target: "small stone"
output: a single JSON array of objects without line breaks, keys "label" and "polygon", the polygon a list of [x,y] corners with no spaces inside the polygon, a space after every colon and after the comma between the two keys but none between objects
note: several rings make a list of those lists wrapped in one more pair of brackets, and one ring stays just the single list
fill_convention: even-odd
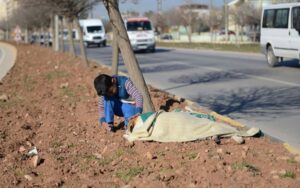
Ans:
[{"label": "small stone", "polygon": [[146,154],[146,158],[149,159],[153,159],[153,155],[148,151]]},{"label": "small stone", "polygon": [[279,176],[278,175],[274,175],[273,178],[274,179],[279,179]]},{"label": "small stone", "polygon": [[104,157],[102,155],[98,153],[94,153],[93,155],[98,159],[102,159]]},{"label": "small stone", "polygon": [[242,152],[242,158],[246,158],[247,156],[247,152],[243,151]]},{"label": "small stone", "polygon": [[33,178],[29,175],[24,175],[24,178],[29,181],[32,181]]},{"label": "small stone", "polygon": [[272,174],[277,174],[277,171],[275,170],[273,170],[269,173]]},{"label": "small stone", "polygon": [[231,137],[236,143],[240,144],[244,144],[245,142],[245,140],[240,136],[235,135]]},{"label": "small stone", "polygon": [[213,136],[212,139],[216,144],[220,144],[221,142],[220,138],[218,137],[220,136]]},{"label": "small stone", "polygon": [[222,154],[220,153],[224,153],[223,152],[222,148],[218,148],[220,149],[217,149],[217,153]]},{"label": "small stone", "polygon": [[32,162],[34,167],[37,167],[39,165],[40,161],[39,157],[40,156],[36,155],[32,157]]},{"label": "small stone", "polygon": [[2,94],[1,96],[0,94],[0,101],[7,102],[9,98],[8,97],[6,94]]},{"label": "small stone", "polygon": [[284,170],[279,171],[279,174],[283,175],[286,174],[287,171],[283,169]]},{"label": "small stone", "polygon": [[247,151],[245,152],[249,151],[249,146],[243,146],[244,151]]},{"label": "small stone", "polygon": [[20,146],[19,151],[21,153],[25,152],[26,150],[27,149],[23,146]]},{"label": "small stone", "polygon": [[61,89],[66,88],[69,86],[69,83],[67,82],[65,83],[60,84],[60,87]]},{"label": "small stone", "polygon": [[281,156],[277,157],[277,160],[281,160],[286,161],[290,159],[290,157],[286,156]]},{"label": "small stone", "polygon": [[208,153],[209,151],[209,149],[207,149],[206,148],[205,153]]},{"label": "small stone", "polygon": [[32,143],[28,141],[26,141],[26,145],[30,147],[32,147]]}]

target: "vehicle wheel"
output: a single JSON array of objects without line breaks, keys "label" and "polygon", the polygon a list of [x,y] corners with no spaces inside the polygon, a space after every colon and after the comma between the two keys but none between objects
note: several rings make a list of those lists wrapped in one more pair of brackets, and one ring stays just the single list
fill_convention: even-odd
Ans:
[{"label": "vehicle wheel", "polygon": [[271,46],[269,46],[267,50],[267,56],[266,54],[267,61],[269,66],[274,67],[278,65],[279,64],[278,59],[279,58],[275,56],[273,50]]},{"label": "vehicle wheel", "polygon": [[84,42],[84,45],[87,49],[89,46],[90,45],[86,42]]},{"label": "vehicle wheel", "polygon": [[105,41],[102,43],[104,48],[105,46],[106,48],[106,41]]},{"label": "vehicle wheel", "polygon": [[154,46],[150,51],[153,53],[157,50],[156,49]]}]

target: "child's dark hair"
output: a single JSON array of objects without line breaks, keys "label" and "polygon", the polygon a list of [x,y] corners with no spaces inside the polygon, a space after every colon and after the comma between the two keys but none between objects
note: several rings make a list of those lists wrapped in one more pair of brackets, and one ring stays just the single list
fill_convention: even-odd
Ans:
[{"label": "child's dark hair", "polygon": [[112,81],[112,77],[105,74],[101,74],[95,78],[94,82],[94,86],[96,90],[98,95],[100,96],[104,96],[107,95],[108,89],[113,85]]}]

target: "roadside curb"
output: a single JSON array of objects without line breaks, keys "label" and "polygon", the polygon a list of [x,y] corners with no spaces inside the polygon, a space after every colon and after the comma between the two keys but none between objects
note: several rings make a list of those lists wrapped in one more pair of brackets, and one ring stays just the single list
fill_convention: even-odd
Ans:
[{"label": "roadside curb", "polygon": [[2,61],[0,63],[1,67],[0,72],[0,82],[3,79],[12,68],[14,65],[16,61],[17,55],[17,51],[16,47],[10,44],[4,42],[0,42],[0,45],[4,47],[3,48],[7,49],[8,52],[9,50],[9,54],[4,54],[6,53],[1,54],[3,55]]}]

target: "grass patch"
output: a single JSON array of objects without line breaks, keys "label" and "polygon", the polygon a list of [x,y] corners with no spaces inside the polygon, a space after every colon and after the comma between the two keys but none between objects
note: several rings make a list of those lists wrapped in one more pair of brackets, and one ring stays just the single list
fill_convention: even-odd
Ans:
[{"label": "grass patch", "polygon": [[63,96],[74,97],[75,95],[74,89],[73,91],[71,88],[67,87],[65,88],[61,88],[61,91]]},{"label": "grass patch", "polygon": [[281,178],[288,178],[295,179],[296,178],[296,174],[294,172],[288,171],[286,172],[285,173],[280,175]]},{"label": "grass patch", "polygon": [[256,53],[260,53],[260,46],[258,43],[246,44],[239,44],[241,45],[233,44],[223,44],[217,43],[219,44],[209,43],[200,43],[176,42],[157,42],[156,45],[160,47],[180,48],[191,49],[208,49],[224,51],[246,52]]},{"label": "grass patch", "polygon": [[48,72],[45,76],[44,74],[44,78],[48,80],[48,81],[61,78],[65,77],[69,75],[67,72],[61,71],[51,71],[53,72]]},{"label": "grass patch", "polygon": [[126,182],[128,182],[138,175],[142,173],[144,169],[143,167],[132,167],[134,168],[130,168],[125,170],[118,170],[115,175],[119,178]]},{"label": "grass patch", "polygon": [[288,159],[287,162],[290,164],[296,164],[298,162],[292,159]]},{"label": "grass patch", "polygon": [[245,161],[241,161],[243,162],[236,162],[232,164],[232,168],[237,170],[241,170],[245,169],[246,170],[252,174],[252,176],[256,176],[260,174],[260,170],[258,168],[251,164]]},{"label": "grass patch", "polygon": [[191,152],[187,154],[187,156],[189,160],[193,160],[196,159],[197,155],[197,153],[193,152]]},{"label": "grass patch", "polygon": [[16,95],[18,96],[13,97],[9,99],[7,100],[9,101],[0,101],[0,108],[7,108],[16,107],[16,106],[21,104],[24,100],[24,98],[20,96]]},{"label": "grass patch", "polygon": [[27,91],[32,91],[34,88],[34,86],[37,82],[35,80],[34,81],[30,75],[26,75],[24,79],[24,85]]}]

